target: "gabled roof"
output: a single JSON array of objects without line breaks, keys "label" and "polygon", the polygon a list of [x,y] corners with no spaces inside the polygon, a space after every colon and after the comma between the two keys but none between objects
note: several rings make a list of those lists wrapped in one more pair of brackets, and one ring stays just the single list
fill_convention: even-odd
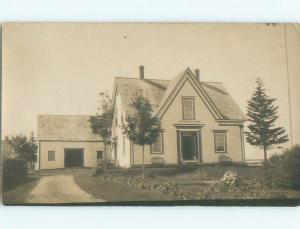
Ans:
[{"label": "gabled roof", "polygon": [[227,91],[221,82],[201,82],[200,84],[215,105],[222,115],[224,119],[235,120],[246,120],[246,118],[240,108],[234,100]]},{"label": "gabled roof", "polygon": [[144,96],[148,98],[151,104],[154,111],[158,108],[161,100],[166,90],[169,83],[169,80],[147,79],[142,80],[138,78],[121,78],[117,77],[115,80],[115,85],[116,89],[121,97],[122,103],[126,113],[130,113],[131,109],[130,105],[134,96],[141,93]]},{"label": "gabled roof", "polygon": [[177,85],[183,77],[189,70],[188,68],[186,69],[185,69],[177,75],[171,80],[169,81],[167,89],[164,94],[164,95],[161,100],[160,103],[159,107],[161,108],[164,104],[170,95],[174,90]]},{"label": "gabled roof", "polygon": [[37,135],[38,140],[65,141],[102,141],[101,137],[97,135],[92,133],[89,120],[90,116],[84,115],[38,115],[38,137]]},{"label": "gabled roof", "polygon": [[164,105],[170,100],[179,84],[183,82],[184,78],[188,76],[192,78],[203,98],[209,104],[211,111],[215,113],[216,119],[223,120],[246,120],[245,116],[239,107],[224,87],[221,82],[199,82],[195,77],[189,68],[187,68],[171,80],[144,79],[134,78],[115,78],[115,85],[116,89],[120,95],[125,112],[130,112],[130,106],[131,100],[136,93],[141,93],[150,100],[155,114],[159,114]]}]

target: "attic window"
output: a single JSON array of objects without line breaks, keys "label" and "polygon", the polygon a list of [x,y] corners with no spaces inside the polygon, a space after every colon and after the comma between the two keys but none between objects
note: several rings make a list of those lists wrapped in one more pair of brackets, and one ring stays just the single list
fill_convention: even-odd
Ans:
[{"label": "attic window", "polygon": [[183,119],[186,120],[194,120],[195,118],[194,102],[194,98],[192,97],[183,97],[182,100],[182,105]]}]

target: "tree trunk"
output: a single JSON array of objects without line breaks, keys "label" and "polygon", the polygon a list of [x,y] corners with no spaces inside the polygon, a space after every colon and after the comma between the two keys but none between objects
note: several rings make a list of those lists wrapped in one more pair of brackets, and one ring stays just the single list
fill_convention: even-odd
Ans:
[{"label": "tree trunk", "polygon": [[143,148],[142,161],[142,177],[144,183],[145,173],[144,159],[144,145],[141,147]]},{"label": "tree trunk", "polygon": [[266,164],[268,161],[267,154],[267,150],[265,146],[263,150],[264,150],[264,163]]}]

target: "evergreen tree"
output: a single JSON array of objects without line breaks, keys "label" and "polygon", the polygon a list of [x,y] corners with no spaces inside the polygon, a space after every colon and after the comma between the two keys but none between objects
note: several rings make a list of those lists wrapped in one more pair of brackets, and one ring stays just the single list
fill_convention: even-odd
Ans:
[{"label": "evergreen tree", "polygon": [[267,162],[267,151],[274,145],[283,143],[288,141],[288,137],[285,133],[285,129],[282,127],[275,127],[275,122],[278,118],[277,111],[279,106],[274,106],[273,102],[277,99],[268,97],[265,92],[266,90],[261,79],[257,79],[256,83],[257,83],[256,91],[253,93],[252,97],[248,102],[247,111],[247,115],[249,119],[250,124],[248,125],[249,131],[245,132],[246,136],[246,140],[252,145],[256,146],[264,150],[264,161]]},{"label": "evergreen tree", "polygon": [[143,172],[143,180],[144,178],[144,149],[145,145],[150,145],[154,143],[157,139],[162,131],[160,121],[157,117],[153,116],[153,112],[152,107],[148,99],[140,95],[136,95],[133,99],[131,106],[133,112],[125,117],[125,122],[122,127],[124,132],[133,143],[137,144],[142,146]]}]

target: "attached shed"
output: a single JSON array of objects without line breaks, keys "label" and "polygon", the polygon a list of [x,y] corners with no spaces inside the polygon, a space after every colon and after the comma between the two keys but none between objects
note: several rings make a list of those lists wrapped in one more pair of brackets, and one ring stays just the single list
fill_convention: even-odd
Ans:
[{"label": "attached shed", "polygon": [[89,118],[91,116],[75,115],[38,115],[38,135],[39,157],[38,159],[39,169],[54,169],[70,167],[97,167],[97,159],[103,159],[104,154],[103,153],[104,146],[101,137],[93,133],[90,127]]}]

